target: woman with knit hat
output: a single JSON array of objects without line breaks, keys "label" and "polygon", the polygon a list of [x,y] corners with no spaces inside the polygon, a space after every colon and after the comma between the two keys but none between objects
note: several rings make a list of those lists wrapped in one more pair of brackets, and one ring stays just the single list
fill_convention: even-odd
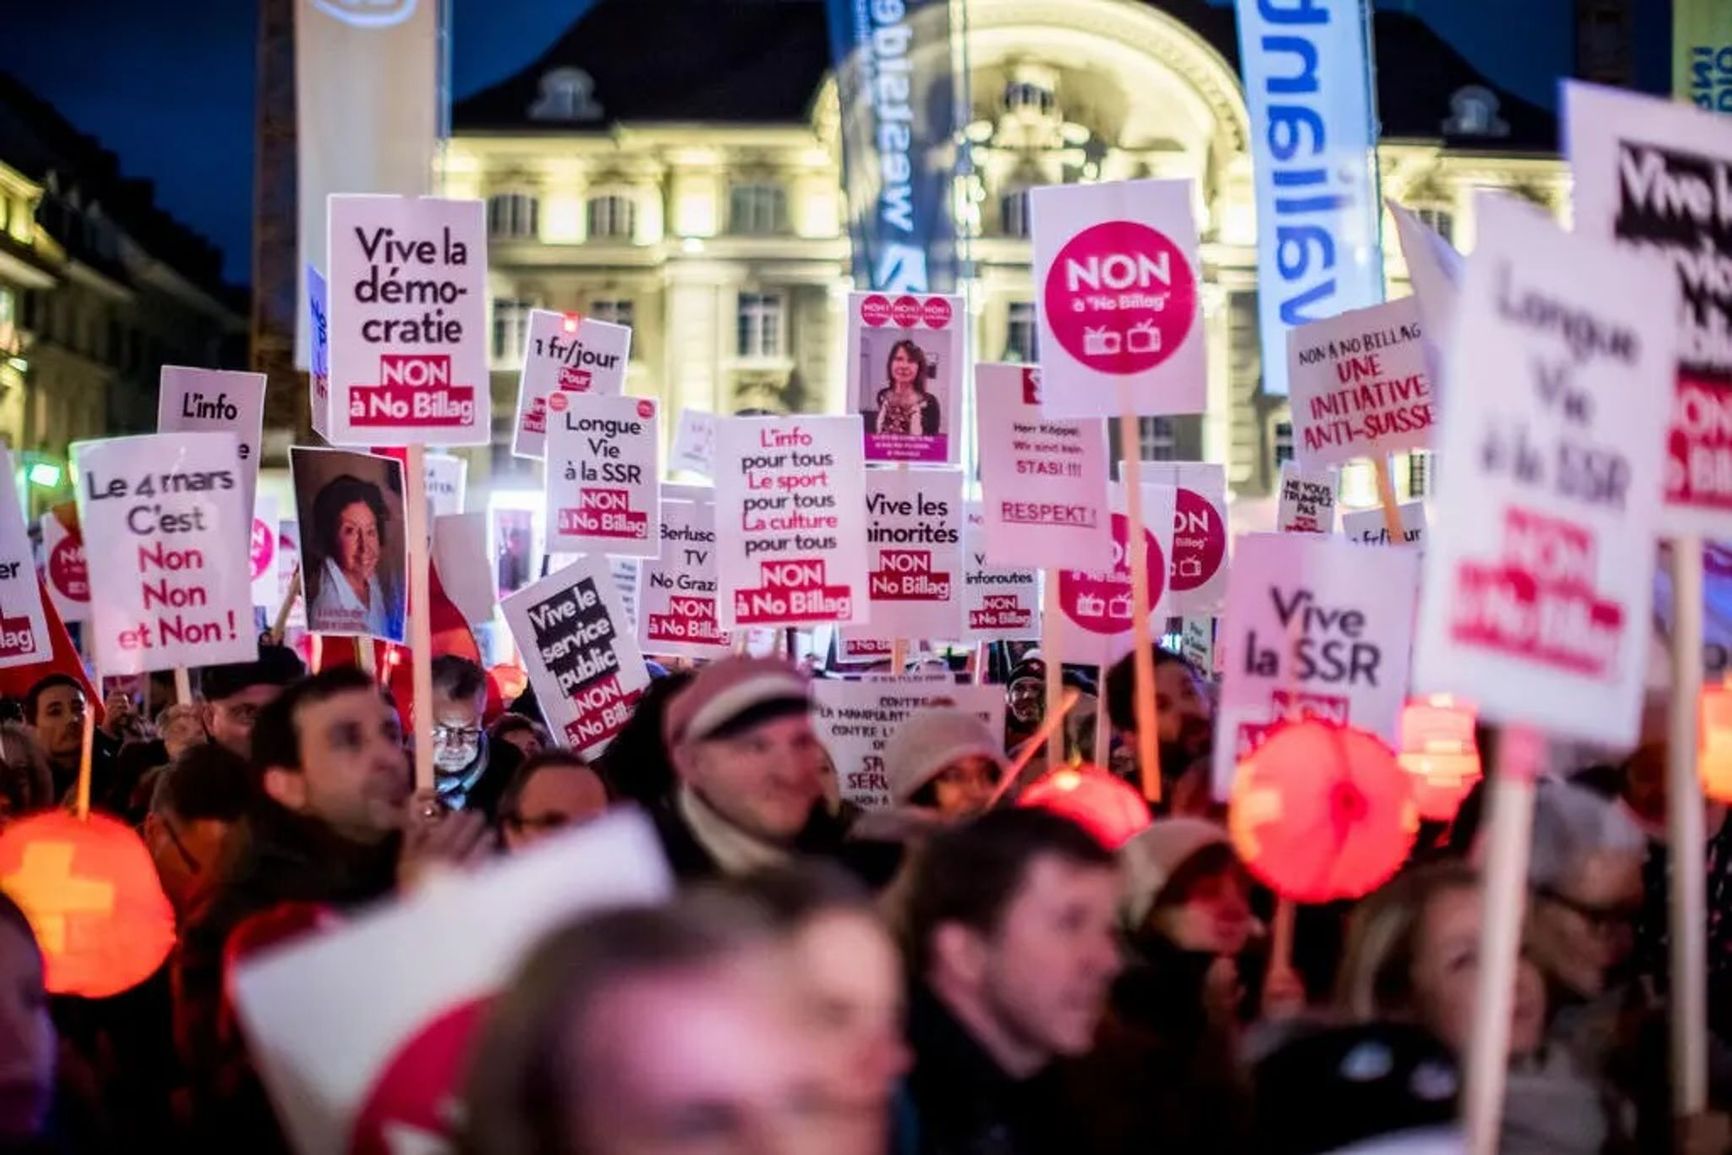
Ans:
[{"label": "woman with knit hat", "polygon": [[884,746],[884,766],[895,805],[930,811],[946,821],[956,821],[983,812],[991,802],[1006,764],[1001,742],[977,716],[952,706],[935,706],[920,711],[906,719]]}]

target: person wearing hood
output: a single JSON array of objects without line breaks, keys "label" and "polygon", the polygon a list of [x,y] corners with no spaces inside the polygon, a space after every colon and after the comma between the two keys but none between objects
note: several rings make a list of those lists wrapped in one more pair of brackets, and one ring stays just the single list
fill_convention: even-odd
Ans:
[{"label": "person wearing hood", "polygon": [[962,820],[983,812],[993,799],[1006,765],[1002,747],[990,730],[976,715],[952,706],[936,706],[917,712],[904,721],[885,745],[884,766],[895,805],[928,811],[947,823]]}]

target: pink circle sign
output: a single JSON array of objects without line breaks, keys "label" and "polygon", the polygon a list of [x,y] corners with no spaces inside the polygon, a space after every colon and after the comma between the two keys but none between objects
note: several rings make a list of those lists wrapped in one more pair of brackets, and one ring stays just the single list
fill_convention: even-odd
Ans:
[{"label": "pink circle sign", "polygon": [[862,320],[871,327],[881,327],[889,322],[891,315],[891,306],[889,300],[881,295],[875,294],[867,297],[861,302],[860,310]]},{"label": "pink circle sign", "polygon": [[[1128,554],[1126,550],[1129,528],[1125,515],[1112,514],[1114,562],[1112,570],[1101,572],[1061,570],[1059,596],[1061,607],[1067,618],[1089,632],[1107,636],[1117,636],[1128,632],[1132,625],[1132,589]],[[1144,529],[1145,557],[1149,576],[1151,605],[1158,603],[1164,588],[1166,570],[1157,539]]]},{"label": "pink circle sign", "polygon": [[896,299],[891,305],[891,318],[901,328],[912,328],[919,324],[923,314],[922,304],[917,297],[905,295]]},{"label": "pink circle sign", "polygon": [[266,573],[275,560],[276,546],[276,535],[264,520],[255,518],[252,525],[251,542],[251,577],[255,582]]},{"label": "pink circle sign", "polygon": [[1085,229],[1066,242],[1048,271],[1044,292],[1045,315],[1056,340],[1069,355],[1090,370],[1117,375],[1139,373],[1161,365],[1178,351],[1196,321],[1198,284],[1183,251],[1166,236],[1141,222],[1108,220]]},{"label": "pink circle sign", "polygon": [[47,567],[50,580],[61,596],[71,601],[86,603],[89,599],[88,570],[81,536],[66,536],[56,544],[49,558]]},{"label": "pink circle sign", "polygon": [[1226,535],[1223,521],[1213,506],[1200,495],[1186,488],[1176,490],[1175,530],[1173,544],[1172,589],[1177,592],[1193,590],[1207,584],[1218,572],[1226,554]]},{"label": "pink circle sign", "polygon": [[941,296],[928,297],[922,306],[922,321],[927,329],[941,330],[949,326],[952,319],[952,308],[949,302]]}]

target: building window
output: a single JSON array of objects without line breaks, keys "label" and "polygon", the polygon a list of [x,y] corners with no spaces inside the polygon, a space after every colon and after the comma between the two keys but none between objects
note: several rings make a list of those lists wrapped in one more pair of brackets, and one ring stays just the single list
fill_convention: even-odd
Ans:
[{"label": "building window", "polygon": [[629,197],[614,194],[591,198],[587,204],[587,220],[588,236],[592,239],[629,239],[633,236],[635,227],[635,205]]},{"label": "building window", "polygon": [[1274,466],[1277,471],[1287,462],[1294,460],[1293,427],[1291,421],[1275,422],[1273,436],[1273,449]]},{"label": "building window", "polygon": [[769,359],[782,357],[784,343],[784,313],[783,300],[779,294],[769,293],[741,292],[738,299],[737,340],[738,357],[745,359]]},{"label": "building window", "polygon": [[532,239],[538,234],[538,203],[535,197],[521,193],[511,193],[493,196],[487,201],[488,227],[490,237],[506,239]]},{"label": "building window", "polygon": [[634,324],[633,302],[628,299],[592,300],[587,311],[588,316],[598,321],[630,327]]},{"label": "building window", "polygon": [[1007,336],[1004,359],[1011,362],[1034,363],[1037,359],[1037,325],[1034,305],[1030,302],[1013,302],[1008,305],[1007,318]]},{"label": "building window", "polygon": [[1140,417],[1138,425],[1140,458],[1146,461],[1171,461],[1177,458],[1176,432],[1172,419],[1165,417]]},{"label": "building window", "polygon": [[1004,100],[1006,110],[1012,112],[1027,110],[1042,113],[1050,113],[1056,105],[1055,94],[1051,89],[1043,85],[1023,80],[1011,80],[1005,85]]},{"label": "building window", "polygon": [[1453,226],[1454,220],[1452,210],[1442,207],[1422,207],[1413,210],[1416,217],[1440,236],[1443,240],[1453,242]]},{"label": "building window", "polygon": [[1407,495],[1409,500],[1417,500],[1423,498],[1429,494],[1431,486],[1432,461],[1430,451],[1416,450],[1407,453]]},{"label": "building window", "polygon": [[1026,190],[1019,189],[1005,194],[1000,198],[1001,224],[1001,231],[1004,236],[1017,238],[1027,238],[1030,232],[1029,225],[1028,196]]},{"label": "building window", "polygon": [[493,306],[492,353],[494,361],[509,363],[520,361],[523,357],[533,302],[513,299],[496,299]]},{"label": "building window", "polygon": [[730,232],[745,235],[776,235],[787,230],[786,193],[781,187],[767,184],[746,184],[732,187],[730,191]]}]

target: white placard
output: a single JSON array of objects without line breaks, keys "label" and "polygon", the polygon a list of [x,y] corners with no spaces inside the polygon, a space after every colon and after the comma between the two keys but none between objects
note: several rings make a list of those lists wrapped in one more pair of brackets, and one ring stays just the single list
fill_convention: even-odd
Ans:
[{"label": "white placard", "polygon": [[489,528],[486,515],[478,512],[440,515],[434,519],[432,561],[446,597],[473,627],[492,621],[496,600],[495,575],[488,561]]},{"label": "white placard", "polygon": [[485,210],[482,201],[366,195],[332,195],[329,200],[328,233],[330,268],[329,307],[331,406],[329,440],[338,445],[487,444],[491,437],[491,402],[488,354]]},{"label": "white placard", "polygon": [[330,402],[330,360],[327,291],[327,282],[317,268],[308,263],[305,268],[308,314],[308,356],[309,386],[308,390],[312,430],[322,439],[329,440]]},{"label": "white placard", "polygon": [[[463,1086],[438,1082],[443,1071],[461,1078],[489,997],[501,990],[529,952],[553,930],[592,909],[662,902],[674,886],[654,831],[645,817],[625,809],[558,835],[525,854],[496,859],[473,873],[453,874],[340,926],[244,960],[234,971],[234,996],[249,1050],[299,1152],[402,1151],[434,1152],[453,1148]],[[381,966],[381,960],[411,960],[415,966]]]},{"label": "white placard", "polygon": [[252,605],[264,608],[273,616],[280,603],[278,571],[280,567],[280,509],[276,498],[261,494],[256,500],[251,530],[250,567]]},{"label": "white placard", "polygon": [[1418,302],[1410,296],[1287,330],[1287,346],[1295,459],[1306,469],[1343,465],[1354,458],[1375,457],[1430,446],[1434,419],[1434,401],[1423,341]]},{"label": "white placard", "polygon": [[49,660],[53,649],[42,599],[42,587],[32,559],[30,541],[25,525],[15,481],[14,462],[9,450],[0,445],[0,668],[32,664]]},{"label": "white placard", "polygon": [[[1348,539],[1362,544],[1389,545],[1389,534],[1383,510],[1379,507],[1374,509],[1342,513],[1342,535]],[[1402,527],[1403,540],[1397,544],[1423,549],[1428,521],[1425,502],[1400,503],[1397,508]]]},{"label": "white placard", "polygon": [[630,717],[649,676],[613,579],[604,558],[586,556],[517,592],[502,603],[506,620],[521,653],[546,724],[559,740],[580,753],[595,753],[606,745]]},{"label": "white placard", "polygon": [[864,502],[867,516],[869,615],[865,625],[843,628],[843,638],[866,637],[881,639],[954,639],[962,635],[962,471],[953,469],[867,470]]},{"label": "white placard", "polygon": [[640,568],[645,559],[613,556],[606,559],[626,621],[635,637],[638,628],[639,606],[637,592]]},{"label": "white placard", "polygon": [[1419,558],[1415,551],[1365,547],[1334,537],[1280,533],[1243,535],[1237,542],[1226,607],[1216,644],[1223,655],[1223,677],[1214,748],[1215,797],[1227,798],[1235,767],[1279,722],[1316,716],[1371,732],[1396,747],[1400,714],[1407,692]]},{"label": "white placard", "polygon": [[622,394],[629,360],[632,330],[628,327],[539,309],[530,311],[520,383],[513,446],[515,456],[538,459],[544,457],[547,431],[547,397],[556,392],[588,393],[616,397]]},{"label": "white placard", "polygon": [[239,449],[238,466],[245,508],[254,509],[262,434],[263,407],[267,379],[265,374],[214,370],[163,365],[160,374],[157,433],[204,432],[229,432],[235,435]]},{"label": "white placard", "polygon": [[295,446],[289,451],[303,558],[303,589],[311,631],[339,636],[369,636],[401,644],[406,636],[408,558],[402,460],[353,451]]},{"label": "white placard", "polygon": [[641,563],[638,591],[638,638],[644,653],[699,658],[719,658],[728,654],[729,636],[718,624],[715,516],[714,504],[664,500],[661,530],[661,558]]},{"label": "white placard", "polygon": [[1006,700],[1001,686],[955,684],[952,679],[936,680],[918,675],[857,681],[821,680],[813,682],[813,726],[832,757],[843,799],[869,809],[891,805],[891,787],[883,762],[883,749],[900,724],[917,711],[936,706],[953,706],[977,715],[994,735],[1003,735]]},{"label": "white placard", "polygon": [[707,478],[713,476],[713,459],[717,417],[711,412],[684,407],[679,414],[669,461],[669,470],[695,473]]},{"label": "white placard", "polygon": [[82,622],[90,620],[90,592],[88,564],[82,531],[77,521],[76,507],[69,504],[40,518],[43,541],[43,574],[51,601],[63,622]]},{"label": "white placard", "polygon": [[[1096,571],[1060,570],[1058,601],[1064,616],[1062,661],[1108,665],[1131,650],[1133,643],[1133,600],[1128,550],[1129,524],[1123,513],[1123,492],[1115,485],[1111,520],[1113,566]],[[1142,511],[1149,580],[1151,635],[1158,638],[1163,630],[1167,610],[1176,492],[1171,486],[1143,485]]]},{"label": "white placard", "polygon": [[993,563],[1051,568],[1060,563],[1104,567],[1110,562],[1112,547],[1108,512],[1109,472],[1106,423],[1099,419],[1059,420],[1042,415],[1040,370],[1028,366],[993,363],[976,366],[978,454],[985,523],[985,551]]},{"label": "white placard", "polygon": [[718,547],[719,617],[721,628],[863,622],[867,606],[867,541],[860,419],[853,416],[730,418],[718,422],[716,495]]},{"label": "white placard", "polygon": [[1180,639],[1180,653],[1201,674],[1212,677],[1220,673],[1214,641],[1215,619],[1211,617],[1187,617],[1183,619]]},{"label": "white placard", "polygon": [[1335,478],[1329,471],[1309,471],[1300,469],[1296,463],[1289,461],[1282,464],[1279,491],[1277,529],[1282,532],[1331,534],[1335,531]]},{"label": "white placard", "polygon": [[429,507],[430,520],[460,514],[465,511],[467,471],[468,464],[466,459],[452,455],[437,453],[428,453],[423,455],[425,480]]},{"label": "white placard", "polygon": [[659,418],[656,402],[643,398],[559,392],[549,396],[545,502],[549,517],[548,550],[555,552],[581,552],[634,557],[655,557],[659,552]]},{"label": "white placard", "polygon": [[1448,463],[1435,502],[1439,529],[1428,543],[1415,675],[1417,691],[1460,693],[1489,720],[1530,725],[1586,741],[1625,746],[1637,738],[1652,615],[1653,547],[1662,497],[1661,459],[1676,352],[1677,280],[1665,258],[1564,231],[1526,203],[1485,196],[1477,205],[1477,249],[1469,259],[1450,357],[1439,457]]},{"label": "white placard", "polygon": [[1040,635],[1041,594],[1039,570],[988,565],[985,550],[985,516],[980,502],[965,502],[963,611],[964,627],[963,640],[973,643],[1038,639]]},{"label": "white placard", "polygon": [[1171,615],[1213,615],[1223,604],[1227,583],[1229,530],[1225,470],[1221,464],[1194,462],[1144,463],[1140,466],[1142,482],[1175,487],[1174,527],[1169,575]]},{"label": "white placard", "polygon": [[861,414],[866,462],[942,464],[958,461],[967,308],[961,296],[873,292],[850,294],[847,304],[848,337],[847,384],[851,410]]},{"label": "white placard", "polygon": [[80,521],[87,533],[91,590],[90,637],[95,664],[106,676],[257,660],[249,571],[252,512],[244,503],[237,440],[231,432],[151,435],[77,443],[72,448]]},{"label": "white placard", "polygon": [[1195,219],[1196,188],[1191,180],[1139,180],[1037,187],[1029,191],[1044,412],[1058,417],[1117,417],[1121,411],[1121,386],[1127,386],[1134,412],[1142,416],[1201,413],[1207,407],[1205,341]]}]

